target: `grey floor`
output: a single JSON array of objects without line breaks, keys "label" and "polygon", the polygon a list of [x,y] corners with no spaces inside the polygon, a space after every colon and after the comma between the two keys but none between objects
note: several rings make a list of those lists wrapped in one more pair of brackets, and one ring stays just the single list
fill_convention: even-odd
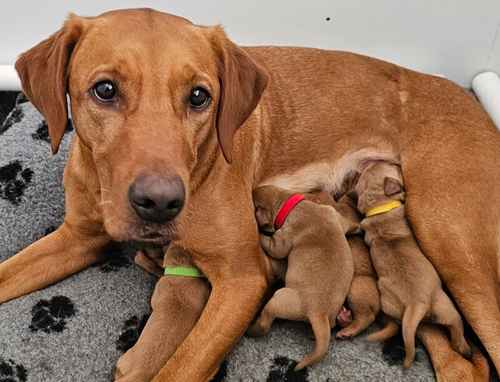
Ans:
[{"label": "grey floor", "polygon": [[[113,366],[123,351],[135,342],[149,311],[149,299],[156,280],[131,263],[124,249],[109,251],[109,261],[86,270],[60,283],[22,298],[0,305],[0,381],[59,382],[110,381]],[[50,152],[46,126],[40,114],[27,102],[15,102],[16,94],[0,93],[0,261],[5,260],[27,245],[54,229],[63,219],[63,192],[61,184],[63,169],[72,132],[66,133],[60,153],[53,157]],[[361,336],[353,341],[333,342],[329,354],[323,362],[300,373],[292,372],[294,360],[299,360],[313,345],[311,332],[306,324],[277,322],[269,336],[259,339],[243,338],[225,363],[216,379],[230,381],[434,381],[434,375],[424,350],[419,345],[416,364],[409,370],[404,372],[401,366],[402,354],[401,342],[396,340],[385,346],[367,343]]]}]

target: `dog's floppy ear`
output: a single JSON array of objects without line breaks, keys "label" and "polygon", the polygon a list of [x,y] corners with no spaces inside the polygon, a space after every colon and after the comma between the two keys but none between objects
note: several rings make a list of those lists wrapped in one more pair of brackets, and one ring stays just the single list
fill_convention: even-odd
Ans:
[{"label": "dog's floppy ear", "polygon": [[68,118],[66,94],[67,90],[67,67],[74,47],[78,41],[82,31],[82,22],[80,18],[71,15],[59,31],[21,55],[16,62],[15,67],[21,80],[23,90],[28,98],[43,115],[47,121],[51,144],[52,152],[56,154],[68,122]]},{"label": "dog's floppy ear", "polygon": [[230,163],[232,159],[233,136],[237,129],[245,122],[257,105],[268,82],[268,73],[244,51],[228,39],[221,27],[215,27],[212,36],[212,43],[218,58],[218,65],[220,89],[220,96],[217,115],[217,127],[218,141],[226,161]]},{"label": "dog's floppy ear", "polygon": [[386,196],[392,196],[402,192],[403,191],[403,187],[400,181],[397,179],[390,177],[385,177],[384,180],[384,192]]}]

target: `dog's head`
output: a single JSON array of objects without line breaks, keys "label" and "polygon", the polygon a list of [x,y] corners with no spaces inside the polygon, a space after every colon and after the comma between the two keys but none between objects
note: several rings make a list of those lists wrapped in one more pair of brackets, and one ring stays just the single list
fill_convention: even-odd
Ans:
[{"label": "dog's head", "polygon": [[100,204],[106,229],[117,240],[153,240],[171,235],[184,206],[211,166],[222,155],[230,163],[234,132],[244,123],[258,103],[267,83],[267,73],[246,52],[231,42],[219,27],[199,27],[182,18],[150,10],[111,11],[95,18],[70,17],[58,32],[20,56],[16,65],[25,93],[47,120],[53,153],[57,151],[68,120],[67,93],[71,101],[71,112],[80,146],[93,160],[100,185]]},{"label": "dog's head", "polygon": [[357,196],[357,202],[358,210],[364,214],[367,210],[376,206],[392,200],[404,201],[405,196],[401,171],[399,166],[384,162],[375,162],[367,167],[360,176],[354,189]]},{"label": "dog's head", "polygon": [[263,233],[267,235],[271,235],[275,232],[274,223],[277,214],[281,206],[293,193],[278,187],[271,185],[263,185],[254,189],[252,195],[255,208],[255,214],[259,229]]}]

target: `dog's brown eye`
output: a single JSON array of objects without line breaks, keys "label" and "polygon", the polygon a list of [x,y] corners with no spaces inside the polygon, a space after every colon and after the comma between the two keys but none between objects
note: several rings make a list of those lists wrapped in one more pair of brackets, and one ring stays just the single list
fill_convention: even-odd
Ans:
[{"label": "dog's brown eye", "polygon": [[191,93],[189,97],[189,101],[192,108],[197,109],[202,109],[206,107],[210,102],[211,97],[210,96],[208,92],[208,91],[201,87],[196,87],[191,90]]},{"label": "dog's brown eye", "polygon": [[116,87],[113,82],[107,80],[105,81],[101,81],[94,85],[92,90],[94,95],[99,101],[104,102],[110,102],[114,100],[116,95]]}]

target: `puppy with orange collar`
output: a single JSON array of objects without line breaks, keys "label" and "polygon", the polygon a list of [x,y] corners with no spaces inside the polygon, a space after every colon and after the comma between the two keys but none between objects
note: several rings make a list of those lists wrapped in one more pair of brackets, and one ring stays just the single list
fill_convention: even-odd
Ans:
[{"label": "puppy with orange collar", "polygon": [[[441,286],[441,281],[435,269],[420,249],[406,218],[404,205],[405,195],[400,167],[395,164],[382,161],[370,163],[362,172],[354,188],[357,199],[358,210],[365,215],[360,227],[365,231],[365,241],[369,245],[372,262],[379,278],[377,283],[381,296],[382,311],[391,318],[402,321],[402,330],[406,353],[404,363],[404,367],[410,367],[415,355],[415,336],[419,324],[423,320],[446,326],[450,330],[452,347],[464,356],[470,356],[471,350],[465,339],[462,318]],[[396,321],[389,319],[386,326],[380,331],[368,336],[367,340],[385,340],[396,334],[399,328]]]},{"label": "puppy with orange collar", "polygon": [[258,318],[248,331],[250,335],[259,336],[268,333],[275,318],[302,321],[308,320],[311,324],[316,340],[315,348],[295,368],[299,370],[322,359],[328,350],[331,337],[331,328],[334,324],[349,291],[353,275],[353,264],[351,252],[345,236],[351,225],[335,209],[306,200],[303,195],[291,193],[273,186],[263,186],[255,189],[253,193],[257,221],[262,234],[260,236],[262,247],[269,256],[277,260],[288,259],[288,264],[285,277],[285,287],[278,290],[266,305]]}]

